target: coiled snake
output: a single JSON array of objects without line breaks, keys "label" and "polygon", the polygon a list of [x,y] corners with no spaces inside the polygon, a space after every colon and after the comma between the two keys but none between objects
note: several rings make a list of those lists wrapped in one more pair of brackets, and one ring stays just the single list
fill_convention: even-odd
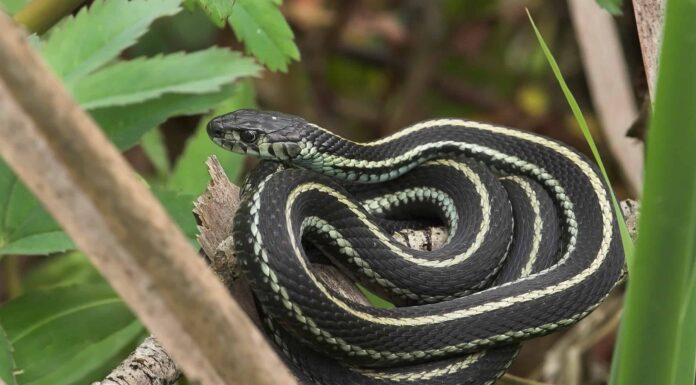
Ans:
[{"label": "coiled snake", "polygon": [[[506,371],[522,340],[549,333],[583,318],[606,297],[621,275],[624,259],[609,193],[595,165],[573,149],[548,138],[508,128],[458,119],[438,119],[415,124],[387,138],[365,144],[353,143],[299,117],[273,112],[241,110],[211,119],[207,131],[214,142],[227,149],[265,159],[247,178],[234,224],[235,247],[273,339],[298,376],[309,384],[491,384]],[[313,274],[309,262],[330,260],[359,283],[400,305],[389,309],[360,305],[342,297]],[[400,245],[389,235],[397,229],[419,227],[440,222],[450,229],[446,245],[435,251],[416,251]]]}]

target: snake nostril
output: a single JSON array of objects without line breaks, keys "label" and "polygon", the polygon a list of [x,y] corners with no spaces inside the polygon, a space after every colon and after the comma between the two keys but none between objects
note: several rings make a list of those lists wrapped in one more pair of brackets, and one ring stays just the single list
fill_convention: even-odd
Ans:
[{"label": "snake nostril", "polygon": [[219,120],[215,119],[213,119],[208,123],[207,127],[207,131],[208,135],[212,138],[221,138],[223,133],[223,130],[222,125]]}]

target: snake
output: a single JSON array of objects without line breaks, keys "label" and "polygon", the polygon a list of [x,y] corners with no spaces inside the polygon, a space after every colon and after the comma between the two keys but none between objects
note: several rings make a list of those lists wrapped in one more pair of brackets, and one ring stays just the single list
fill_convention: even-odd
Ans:
[{"label": "snake", "polygon": [[[240,204],[233,221],[234,246],[244,274],[249,283],[269,338],[301,383],[329,385],[462,384],[492,384],[506,372],[523,341],[568,327],[587,315],[604,300],[622,276],[624,257],[610,190],[596,164],[571,147],[538,134],[470,120],[442,118],[415,123],[387,137],[366,143],[353,142],[296,115],[242,108],[209,120],[206,130],[213,142],[225,149],[261,159],[242,186]],[[391,302],[394,306],[377,307],[348,298],[321,278],[311,266],[330,263],[357,285]],[[444,245],[436,250],[414,250],[400,243],[392,235],[399,230],[423,231],[438,225],[448,228]]]}]

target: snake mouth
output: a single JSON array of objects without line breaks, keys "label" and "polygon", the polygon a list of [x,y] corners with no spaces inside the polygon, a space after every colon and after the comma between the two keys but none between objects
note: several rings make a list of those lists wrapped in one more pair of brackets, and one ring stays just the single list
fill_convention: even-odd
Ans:
[{"label": "snake mouth", "polygon": [[215,143],[224,148],[228,150],[239,154],[246,155],[260,156],[259,148],[254,145],[250,145],[239,141],[219,139],[214,141]]}]

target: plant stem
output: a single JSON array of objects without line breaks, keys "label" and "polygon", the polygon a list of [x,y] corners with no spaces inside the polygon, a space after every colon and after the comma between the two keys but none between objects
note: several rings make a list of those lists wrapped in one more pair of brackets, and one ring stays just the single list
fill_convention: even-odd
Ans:
[{"label": "plant stem", "polygon": [[46,31],[50,28],[65,16],[73,12],[85,0],[32,0],[14,16],[15,21],[25,26],[31,32],[40,34]]},{"label": "plant stem", "polygon": [[21,282],[19,264],[19,256],[13,255],[6,255],[3,260],[3,266],[5,282],[5,287],[8,298],[11,299],[17,297],[21,292]]},{"label": "plant stem", "polygon": [[624,320],[621,329],[618,371],[618,385],[651,385],[656,384],[693,385],[693,366],[696,341],[685,335],[683,327],[694,327],[696,320],[683,317],[695,317],[687,312],[688,291],[694,266],[696,223],[696,154],[693,150],[696,145],[696,111],[693,104],[696,99],[696,77],[692,76],[696,64],[696,33],[693,29],[692,15],[696,14],[696,2],[689,0],[670,0],[667,4],[663,45],[659,62],[658,78],[653,117],[647,140],[648,153],[636,253],[629,279]]},{"label": "plant stem", "polygon": [[495,383],[495,385],[549,385],[547,384],[515,376],[509,374],[505,374],[502,378]]}]

